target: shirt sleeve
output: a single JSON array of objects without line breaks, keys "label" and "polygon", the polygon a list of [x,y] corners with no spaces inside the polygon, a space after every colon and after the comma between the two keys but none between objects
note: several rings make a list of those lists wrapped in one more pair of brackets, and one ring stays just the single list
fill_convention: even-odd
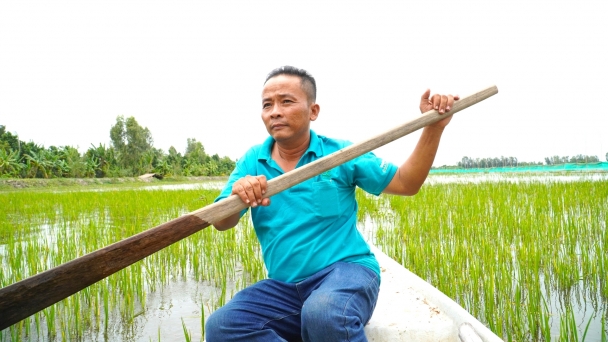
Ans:
[{"label": "shirt sleeve", "polygon": [[367,192],[377,196],[380,195],[392,179],[397,171],[398,167],[392,163],[386,161],[378,157],[373,152],[369,152],[359,157],[358,157],[353,160],[354,168],[354,180],[355,184]]},{"label": "shirt sleeve", "polygon": [[[252,174],[252,172],[248,172],[247,163],[248,158],[247,157],[248,152],[245,156],[237,161],[235,168],[230,175],[228,180],[221,192],[219,196],[213,202],[217,202],[230,196],[232,192],[232,187],[235,182],[239,179],[249,174]],[[244,208],[240,213],[240,218],[247,212],[248,208]]]}]

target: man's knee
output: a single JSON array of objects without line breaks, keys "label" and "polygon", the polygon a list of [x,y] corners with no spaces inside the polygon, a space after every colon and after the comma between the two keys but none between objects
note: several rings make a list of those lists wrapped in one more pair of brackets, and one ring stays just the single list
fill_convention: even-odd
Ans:
[{"label": "man's knee", "polygon": [[365,341],[364,326],[370,318],[374,309],[378,293],[377,279],[373,279],[367,284],[353,291],[343,289],[324,291],[316,291],[307,299],[302,308],[301,316],[302,328],[302,333],[305,341],[328,340],[341,341],[345,340],[354,341]]},{"label": "man's knee", "polygon": [[206,341],[223,341],[223,336],[222,331],[226,329],[226,324],[230,324],[230,320],[227,320],[224,311],[220,308],[211,314],[207,319],[205,323],[205,331]]},{"label": "man's knee", "polygon": [[302,324],[310,325],[314,326],[323,325],[329,321],[334,321],[339,315],[336,305],[337,305],[336,296],[334,296],[332,292],[328,292],[324,293],[316,294],[310,297],[304,304],[302,308],[301,315]]},{"label": "man's knee", "polygon": [[205,331],[206,341],[210,342],[219,341],[234,341],[239,340],[240,336],[250,331],[251,327],[247,320],[242,315],[238,310],[234,310],[229,306],[225,306],[218,309],[209,316],[205,324]]}]

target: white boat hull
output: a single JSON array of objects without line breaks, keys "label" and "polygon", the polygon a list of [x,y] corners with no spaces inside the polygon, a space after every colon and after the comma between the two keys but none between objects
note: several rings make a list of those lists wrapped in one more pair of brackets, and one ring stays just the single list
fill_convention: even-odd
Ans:
[{"label": "white boat hull", "polygon": [[372,246],[372,250],[380,264],[382,275],[379,297],[373,316],[365,329],[368,340],[375,342],[421,341],[472,342],[476,341],[491,342],[499,342],[503,341],[463,308],[440,291],[396,262],[377,248]]}]

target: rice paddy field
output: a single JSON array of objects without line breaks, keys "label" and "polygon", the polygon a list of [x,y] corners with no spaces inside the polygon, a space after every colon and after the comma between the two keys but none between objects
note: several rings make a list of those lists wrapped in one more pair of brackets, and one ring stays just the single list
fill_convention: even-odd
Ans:
[{"label": "rice paddy field", "polygon": [[[540,175],[446,176],[432,175],[418,195],[411,197],[381,196],[375,198],[358,191],[360,228],[366,237],[394,259],[451,297],[506,341],[608,341],[608,174]],[[222,305],[238,290],[266,276],[255,234],[246,219],[239,227],[221,233],[209,227],[0,332],[0,341],[201,341],[204,336],[204,321],[213,310]],[[166,189],[106,189],[102,191],[65,191],[60,188],[0,192],[0,288],[128,237],[211,203],[220,190],[202,186]]]}]

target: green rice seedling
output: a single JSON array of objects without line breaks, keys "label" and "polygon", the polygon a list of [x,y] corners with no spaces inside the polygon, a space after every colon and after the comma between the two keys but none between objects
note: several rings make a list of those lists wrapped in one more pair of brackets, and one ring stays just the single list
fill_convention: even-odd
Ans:
[{"label": "green rice seedling", "polygon": [[54,305],[43,310],[43,313],[45,321],[49,339],[53,339],[55,337],[56,333],[55,327],[56,321],[55,313],[56,311],[56,306]]},{"label": "green rice seedling", "polygon": [[[406,198],[390,196],[372,197],[358,191],[359,225],[374,243],[396,260],[450,296],[507,341],[551,340],[551,331],[564,330],[564,336],[592,338],[595,331],[601,331],[601,339],[606,340],[605,312],[608,301],[608,289],[606,284],[608,233],[606,229],[608,206],[608,185],[606,181],[585,181],[572,182],[496,182],[427,184],[417,196]],[[149,299],[176,282],[213,285],[214,292],[201,301],[201,332],[207,315],[229,299],[234,292],[266,276],[258,243],[247,216],[237,228],[224,232],[206,229],[155,254],[44,310],[32,318],[0,333],[0,342],[27,339],[36,340],[107,339],[129,340],[137,336],[139,318],[154,316],[155,310],[172,305],[170,300],[153,307]],[[22,192],[0,193],[0,207],[5,208],[0,215],[0,286],[6,286],[19,280],[108,245],[211,203],[217,194],[216,190],[127,190],[92,192]],[[591,321],[576,316],[580,307],[603,319]],[[157,335],[149,338],[160,339],[160,326]]]},{"label": "green rice seedling", "polygon": [[190,342],[191,340],[191,336],[189,332],[186,327],[185,323],[184,322],[182,317],[182,326],[184,334],[184,337],[186,342]]},{"label": "green rice seedling", "polygon": [[606,315],[603,315],[601,321],[601,338],[602,342],[608,342],[608,330],[606,324]]},{"label": "green rice seedling", "polygon": [[206,319],[204,303],[201,303],[201,332],[202,336],[205,336],[205,327]]},{"label": "green rice seedling", "polygon": [[578,330],[576,325],[576,321],[571,307],[566,305],[565,313],[560,317],[560,332],[559,341],[578,341]]},{"label": "green rice seedling", "polygon": [[583,332],[582,340],[580,341],[585,341],[586,339],[587,334],[589,330],[589,327],[594,317],[591,317],[588,322],[586,326],[585,327],[584,334]]},{"label": "green rice seedling", "polygon": [[36,333],[39,337],[41,334],[40,315],[36,315],[34,316],[36,331]]},{"label": "green rice seedling", "polygon": [[539,337],[542,337],[542,340],[549,341],[551,340],[551,334],[550,317],[549,308],[545,297],[541,295],[543,307],[542,309],[537,309],[528,313],[528,315],[535,315],[536,312],[540,318],[541,324]]},{"label": "green rice seedling", "polygon": [[[21,211],[22,207],[14,206],[14,214],[8,211],[3,213],[3,217],[10,217],[11,222],[3,222],[2,226],[10,226],[13,230],[12,234],[3,237],[0,243],[5,252],[0,253],[3,273],[2,286],[8,285],[14,282],[93,250],[100,248],[109,243],[108,239],[99,239],[99,231],[108,231],[109,223],[104,221],[103,216],[96,215],[94,211],[98,211],[98,205],[91,205],[86,200],[82,200],[82,194],[63,194],[51,201],[58,206],[49,209],[44,203],[49,203],[47,194],[18,193],[6,200],[10,203],[41,203],[41,212],[30,212],[25,204],[26,209]],[[67,326],[64,322],[70,319],[63,314],[55,316],[55,308],[60,307],[66,303],[70,305],[77,305],[70,315],[76,322],[76,326],[81,328],[93,320],[88,320],[79,313],[80,297],[87,301],[91,296],[90,291],[86,290],[76,295],[77,300],[68,301],[63,304],[58,304],[43,312],[49,333],[53,334],[56,330],[53,323],[57,317],[65,334]],[[65,216],[57,215],[49,215],[50,218],[45,220],[44,225],[53,228],[52,232],[32,229],[39,221],[37,217],[44,214],[44,209],[52,211],[62,211],[58,207],[67,208],[79,207],[84,207],[85,213],[74,214],[72,209]],[[116,302],[115,297],[108,298],[109,291],[104,291],[105,322],[109,321],[110,302]],[[146,294],[142,291],[142,286],[136,286],[136,298],[143,302]],[[135,271],[128,281],[140,284],[141,275]],[[99,226],[92,220],[82,218],[86,216],[101,216]],[[99,202],[98,194],[88,193],[94,201]],[[62,202],[62,197],[68,197],[72,195],[77,198]],[[29,332],[29,324],[22,329]],[[100,244],[96,242],[106,240]],[[85,212],[90,209],[89,215]]]},{"label": "green rice seedling", "polygon": [[[549,340],[551,326],[563,327],[571,337],[582,332],[576,328],[585,324],[570,310],[551,321],[552,313],[561,310],[568,305],[587,306],[588,310],[602,310],[607,304],[605,293],[605,216],[608,211],[608,185],[607,181],[549,182],[492,182],[426,185],[418,195],[411,198],[395,197],[380,197],[378,208],[388,203],[395,215],[391,222],[381,221],[371,208],[365,209],[365,215],[360,220],[371,219],[379,228],[376,232],[375,241],[385,252],[456,300],[506,340]],[[364,196],[359,198],[365,208],[372,202]],[[551,305],[542,304],[546,294],[550,297]]]}]

